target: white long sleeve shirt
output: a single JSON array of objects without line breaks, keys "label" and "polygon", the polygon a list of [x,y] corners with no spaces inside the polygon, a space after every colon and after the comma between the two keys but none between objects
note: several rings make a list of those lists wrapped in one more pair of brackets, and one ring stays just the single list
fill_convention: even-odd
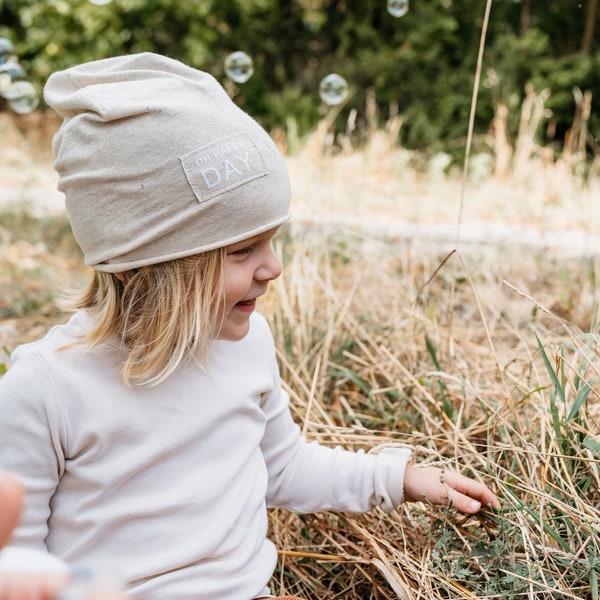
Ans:
[{"label": "white long sleeve shirt", "polygon": [[205,370],[195,365],[181,367],[159,386],[141,390],[124,386],[117,370],[122,351],[109,343],[84,353],[81,345],[72,345],[90,326],[89,316],[80,311],[65,324],[56,326],[40,341],[19,347],[13,354],[10,370],[0,381],[0,468],[18,473],[27,491],[25,510],[13,544],[51,552],[69,563],[109,572],[119,577],[132,597],[159,600],[248,600],[264,592],[276,564],[276,550],[267,537],[267,507],[277,506],[304,513],[325,510],[364,512],[378,506],[389,512],[402,502],[404,472],[411,453],[405,449],[392,449],[376,454],[356,453],[306,442],[290,415],[287,396],[281,388],[273,340],[265,319],[254,313],[249,334],[240,342],[215,341]]}]

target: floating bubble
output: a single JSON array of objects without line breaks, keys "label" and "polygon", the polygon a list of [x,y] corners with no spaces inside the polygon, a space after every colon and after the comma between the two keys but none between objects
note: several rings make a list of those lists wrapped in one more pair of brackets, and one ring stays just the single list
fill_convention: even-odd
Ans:
[{"label": "floating bubble", "polygon": [[22,114],[30,113],[38,107],[39,103],[39,98],[37,92],[34,91],[34,94],[24,96],[8,101],[8,105],[13,111],[17,113]]},{"label": "floating bubble", "polygon": [[15,112],[21,114],[30,113],[38,107],[40,101],[38,92],[32,84],[25,81],[13,83],[11,87],[19,85],[19,95],[11,97],[8,101],[8,106]]},{"label": "floating bubble", "polygon": [[91,3],[95,5],[102,6],[109,4],[113,1],[111,0],[89,0],[90,2]]},{"label": "floating bubble", "polygon": [[12,83],[4,90],[0,93],[6,100],[11,100],[26,94],[33,88],[32,84],[26,81],[18,81]]},{"label": "floating bubble", "polygon": [[250,79],[254,73],[253,62],[251,57],[243,51],[236,51],[225,58],[225,71],[228,77],[237,83],[244,83]]},{"label": "floating bubble", "polygon": [[6,62],[10,56],[14,54],[14,47],[12,43],[6,38],[0,37],[0,65]]},{"label": "floating bubble", "polygon": [[10,86],[13,82],[25,79],[26,75],[24,69],[18,63],[12,62],[8,62],[0,65],[0,94]]},{"label": "floating bubble", "polygon": [[388,13],[394,17],[399,18],[404,16],[408,13],[409,9],[409,0],[387,0],[387,7]]},{"label": "floating bubble", "polygon": [[26,78],[26,74],[24,68],[18,63],[11,61],[0,65],[0,72],[8,75],[14,81]]},{"label": "floating bubble", "polygon": [[6,89],[0,93],[8,102],[9,107],[15,112],[22,114],[28,113],[34,110],[39,105],[39,96],[34,86],[29,81],[15,81]]},{"label": "floating bubble", "polygon": [[338,105],[344,101],[345,101],[348,96],[348,85],[345,79],[336,73],[331,73],[322,79],[319,88],[319,94],[324,103],[330,106]]}]

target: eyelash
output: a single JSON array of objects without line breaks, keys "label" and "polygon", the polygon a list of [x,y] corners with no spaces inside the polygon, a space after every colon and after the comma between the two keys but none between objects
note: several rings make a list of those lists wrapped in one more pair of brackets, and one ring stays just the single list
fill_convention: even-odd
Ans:
[{"label": "eyelash", "polygon": [[234,255],[240,256],[244,256],[249,254],[253,251],[254,247],[255,246],[249,246],[242,248],[231,253]]},{"label": "eyelash", "polygon": [[[248,255],[252,253],[255,249],[257,245],[255,242],[250,245],[229,253],[231,255],[243,257]],[[274,236],[267,241],[271,245]],[[258,244],[262,243],[259,240]]]}]

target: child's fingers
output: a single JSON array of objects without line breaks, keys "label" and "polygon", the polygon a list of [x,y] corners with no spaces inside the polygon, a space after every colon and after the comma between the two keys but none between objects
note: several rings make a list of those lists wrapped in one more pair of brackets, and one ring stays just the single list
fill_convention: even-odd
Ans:
[{"label": "child's fingers", "polygon": [[456,509],[467,514],[475,513],[483,507],[491,506],[495,508],[500,507],[500,502],[496,495],[483,484],[453,471],[447,471],[434,467],[420,467],[409,463],[405,472],[405,498],[409,501],[416,501],[424,499],[434,504],[451,505]]},{"label": "child's fingers", "polygon": [[477,512],[483,506],[485,507],[490,506],[496,508],[500,507],[500,502],[496,495],[483,484],[458,473],[450,472],[445,474],[445,481],[449,488],[448,498],[456,508],[462,512],[471,513]]},{"label": "child's fingers", "polygon": [[478,501],[453,489],[449,489],[447,496],[447,503],[457,510],[464,513],[471,514],[478,512],[481,508],[481,502]]},{"label": "child's fingers", "polygon": [[18,523],[22,508],[23,500],[23,490],[20,484],[14,476],[10,474],[6,474],[0,480],[0,549],[10,540],[12,532]]}]

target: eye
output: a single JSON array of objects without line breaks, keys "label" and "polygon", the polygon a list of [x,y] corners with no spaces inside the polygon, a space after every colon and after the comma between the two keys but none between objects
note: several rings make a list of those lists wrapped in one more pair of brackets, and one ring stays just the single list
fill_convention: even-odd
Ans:
[{"label": "eye", "polygon": [[234,251],[229,254],[231,254],[237,256],[245,256],[251,253],[254,249],[254,245],[250,245]]}]

